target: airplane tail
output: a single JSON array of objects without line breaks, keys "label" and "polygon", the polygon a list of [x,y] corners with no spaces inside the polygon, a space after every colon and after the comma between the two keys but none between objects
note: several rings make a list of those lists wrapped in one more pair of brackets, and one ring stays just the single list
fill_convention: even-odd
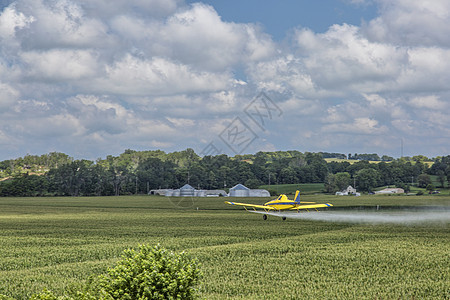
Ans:
[{"label": "airplane tail", "polygon": [[294,198],[295,203],[300,204],[300,192],[301,191],[297,190]]}]

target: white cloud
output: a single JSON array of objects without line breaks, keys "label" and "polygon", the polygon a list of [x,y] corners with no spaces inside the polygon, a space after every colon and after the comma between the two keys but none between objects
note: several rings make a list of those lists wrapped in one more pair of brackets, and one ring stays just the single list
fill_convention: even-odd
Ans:
[{"label": "white cloud", "polygon": [[186,65],[178,63],[159,57],[155,57],[150,60],[143,60],[127,54],[123,59],[110,66],[106,66],[106,76],[95,81],[91,87],[94,90],[105,92],[127,95],[172,95],[181,93],[194,92],[214,91],[224,89],[231,80],[229,73],[213,73],[202,71],[197,71]]},{"label": "white cloud", "polygon": [[391,83],[402,71],[402,63],[407,59],[407,52],[391,45],[371,42],[361,34],[358,27],[345,24],[343,25],[334,25],[326,32],[322,34],[314,34],[309,29],[298,30],[294,36],[298,48],[296,54],[303,58],[305,70],[311,77],[313,82],[318,88],[341,93],[346,91],[371,92],[376,92],[389,89]]},{"label": "white cloud", "polygon": [[14,37],[17,30],[21,29],[27,26],[35,20],[32,16],[26,17],[22,12],[17,12],[16,8],[14,4],[12,4],[4,9],[0,16],[0,39],[9,39]]},{"label": "white cloud", "polygon": [[386,99],[377,94],[363,94],[363,97],[368,101],[370,106],[372,107],[379,108],[384,108],[387,106],[387,102]]},{"label": "white cloud", "polygon": [[446,110],[443,111],[427,111],[423,112],[425,118],[429,123],[434,125],[437,130],[436,131],[438,136],[446,136],[450,137],[450,118],[449,118]]},{"label": "white cloud", "polygon": [[[260,91],[266,91],[283,111],[283,116],[268,124],[265,132],[258,132],[260,139],[247,150],[296,148],[303,151],[359,151],[358,146],[375,153],[378,149],[389,149],[389,142],[401,137],[424,142],[420,149],[431,152],[448,147],[448,141],[436,137],[449,137],[450,126],[446,113],[449,108],[450,87],[449,1],[398,1],[374,0],[379,6],[379,16],[362,25],[332,24],[326,32],[319,33],[307,28],[293,28],[286,40],[277,44],[258,24],[226,22],[212,6],[201,3],[187,4],[181,0],[124,0],[112,1],[64,0],[60,1],[32,0],[18,0],[0,11],[0,142],[3,148],[19,150],[25,145],[42,149],[75,151],[79,154],[101,152],[93,157],[134,147],[160,147],[171,150],[208,144],[237,116],[245,118],[244,109]],[[354,5],[365,5],[366,0],[347,0]]]},{"label": "white cloud", "polygon": [[411,105],[417,108],[423,108],[434,109],[436,110],[444,108],[446,106],[444,102],[440,101],[438,96],[434,95],[429,95],[431,96],[419,97],[415,97],[411,99],[410,104]]},{"label": "white cloud", "polygon": [[325,132],[331,133],[336,132],[340,133],[361,134],[367,134],[371,135],[375,134],[377,135],[386,133],[389,129],[385,126],[380,126],[377,120],[361,117],[363,118],[357,118],[351,123],[336,123],[323,126],[322,129]]},{"label": "white cloud", "polygon": [[167,118],[167,120],[171,122],[175,127],[186,128],[190,127],[191,128],[196,125],[196,124],[195,120],[190,119],[176,118]]},{"label": "white cloud", "polygon": [[68,110],[70,111],[71,115],[78,119],[88,133],[99,132],[105,132],[112,135],[127,132],[128,129],[127,124],[127,120],[134,117],[133,115],[120,105],[91,95],[79,95],[68,100]]},{"label": "white cloud", "polygon": [[287,114],[292,118],[296,118],[300,116],[305,117],[303,116],[308,116],[315,115],[321,112],[322,107],[323,108],[318,100],[303,99],[299,99],[295,97],[293,97],[279,104],[280,109]]},{"label": "white cloud", "polygon": [[253,64],[249,68],[249,74],[252,80],[257,84],[259,89],[276,91],[281,93],[293,90],[304,97],[321,95],[321,91],[318,91],[310,75],[307,71],[301,59],[289,54],[282,56],[276,56],[271,60],[263,61]]},{"label": "white cloud", "polygon": [[36,118],[30,117],[23,120],[11,126],[14,133],[20,136],[31,140],[37,137],[41,139],[57,139],[69,137],[80,137],[85,133],[84,128],[77,118],[67,113],[57,113],[59,114],[54,114],[43,117]]},{"label": "white cloud", "polygon": [[193,5],[190,9],[179,12],[168,18],[166,22],[162,24],[160,23],[153,27],[153,36],[157,41],[152,47],[153,51],[160,54],[163,52],[167,55],[188,64],[194,64],[201,68],[214,71],[226,69],[238,63],[245,63],[266,58],[273,54],[274,50],[274,46],[269,36],[263,33],[257,26],[248,24],[239,24],[223,22],[213,7],[198,3]]},{"label": "white cloud", "polygon": [[0,109],[4,111],[5,110],[11,107],[19,98],[19,91],[18,91],[9,85],[8,84],[4,84],[0,82]]},{"label": "white cloud", "polygon": [[450,41],[448,37],[450,36],[450,2],[446,0],[428,0],[424,1],[420,0],[400,0],[396,1],[384,0],[376,0],[380,5],[381,15],[370,22],[363,28],[370,39],[376,41],[395,45],[418,46],[442,46],[446,47],[450,46]]},{"label": "white cloud", "polygon": [[441,91],[449,91],[448,82],[450,79],[450,49],[431,47],[429,48],[417,47],[415,48],[408,49],[408,61],[403,65],[403,73],[396,79],[397,85],[397,89],[401,91],[408,92],[414,91],[417,92],[429,92],[430,90]]},{"label": "white cloud", "polygon": [[36,51],[25,52],[21,54],[24,63],[27,65],[24,71],[25,75],[34,77],[37,81],[42,80],[65,81],[76,80],[91,77],[97,72],[97,56],[96,54],[86,50],[68,50],[52,49],[52,50],[40,52]]},{"label": "white cloud", "polygon": [[18,32],[17,36],[21,39],[22,45],[25,49],[49,49],[55,47],[88,47],[95,46],[100,47],[105,41],[107,33],[107,29],[101,20],[86,16],[82,7],[75,1],[65,0],[53,2],[38,0],[25,0],[17,2],[16,7],[23,14],[34,20],[31,26]]}]

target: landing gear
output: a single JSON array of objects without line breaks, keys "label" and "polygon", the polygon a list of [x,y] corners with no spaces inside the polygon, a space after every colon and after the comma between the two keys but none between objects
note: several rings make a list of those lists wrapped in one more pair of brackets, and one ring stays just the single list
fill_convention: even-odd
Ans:
[{"label": "landing gear", "polygon": [[267,220],[267,215],[264,214],[263,216],[263,220]]},{"label": "landing gear", "polygon": [[285,215],[284,217],[283,215],[282,220],[285,221],[286,219]]}]

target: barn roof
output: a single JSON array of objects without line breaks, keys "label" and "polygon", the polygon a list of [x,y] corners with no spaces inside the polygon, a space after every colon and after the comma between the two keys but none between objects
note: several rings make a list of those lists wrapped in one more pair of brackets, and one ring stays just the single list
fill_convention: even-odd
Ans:
[{"label": "barn roof", "polygon": [[241,184],[238,184],[236,185],[235,186],[230,189],[232,190],[248,190],[250,189]]},{"label": "barn roof", "polygon": [[194,189],[191,185],[187,184],[184,185],[184,186],[179,189],[182,190],[194,190]]}]

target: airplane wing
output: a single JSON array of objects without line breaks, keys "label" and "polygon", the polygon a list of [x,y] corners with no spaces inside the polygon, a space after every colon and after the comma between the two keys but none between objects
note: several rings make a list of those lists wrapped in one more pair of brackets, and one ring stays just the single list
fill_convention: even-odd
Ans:
[{"label": "airplane wing", "polygon": [[304,205],[300,205],[296,207],[289,209],[292,210],[309,209],[321,208],[325,207],[329,207],[333,206],[333,205],[329,203],[324,203],[326,204],[318,204]]},{"label": "airplane wing", "polygon": [[254,208],[258,208],[266,210],[277,210],[272,207],[263,205],[250,204],[244,203],[233,202],[225,201],[226,204],[242,206],[244,206],[244,208],[249,207]]}]

